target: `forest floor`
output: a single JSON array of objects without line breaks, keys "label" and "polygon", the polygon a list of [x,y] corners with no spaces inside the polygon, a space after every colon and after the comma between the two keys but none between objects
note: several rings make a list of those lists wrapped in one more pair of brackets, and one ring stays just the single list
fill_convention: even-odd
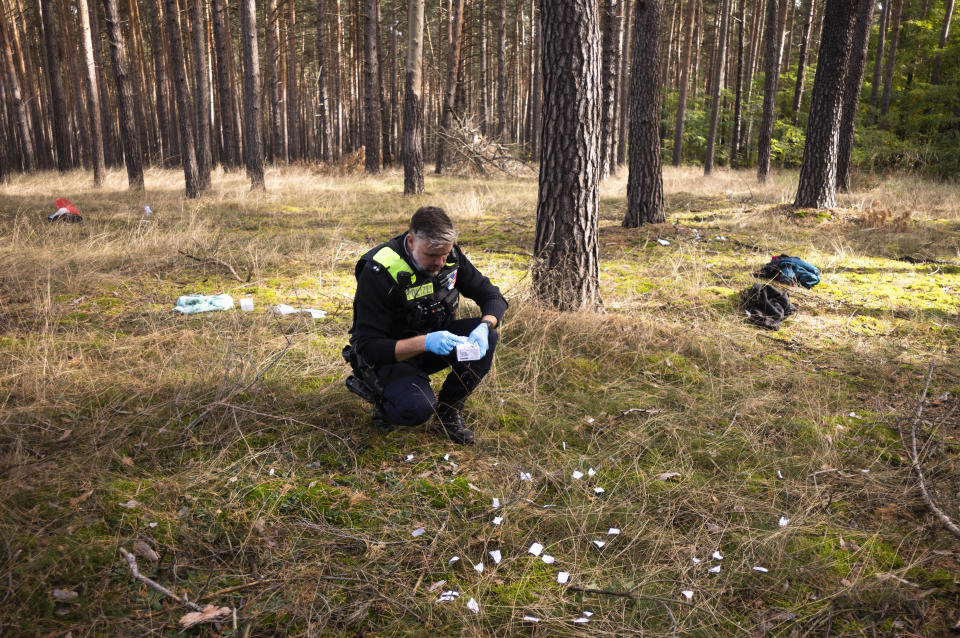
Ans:
[{"label": "forest floor", "polygon": [[[602,187],[600,235],[602,314],[558,314],[531,303],[528,272],[535,225],[537,179],[427,178],[427,194],[406,199],[398,170],[377,177],[317,175],[306,168],[267,172],[268,193],[251,195],[243,175],[216,173],[212,192],[197,202],[182,197],[182,172],[149,171],[144,194],[128,194],[122,171],[112,171],[106,189],[93,191],[85,173],[15,177],[0,193],[0,636],[176,635],[185,607],[134,580],[119,550],[144,540],[160,560],[138,559],[141,572],[191,601],[235,608],[235,618],[189,630],[194,635],[541,636],[944,635],[960,622],[960,544],[928,514],[914,484],[899,433],[909,431],[930,367],[934,366],[919,426],[921,459],[936,500],[957,517],[960,442],[960,188],[904,176],[858,176],[859,189],[831,211],[794,211],[795,173],[781,173],[759,187],[752,172],[721,171],[706,180],[698,168],[665,169],[669,223],[624,230],[625,177],[610,178]],[[364,251],[402,231],[413,209],[439,203],[455,218],[465,252],[511,301],[493,370],[467,406],[478,444],[459,448],[422,427],[382,434],[371,427],[368,408],[342,385],[348,371],[339,354],[351,323],[354,262]],[[787,290],[800,310],[776,333],[746,323],[736,295],[756,281],[751,275],[778,252],[799,256],[821,267],[824,282],[811,290]],[[254,299],[255,308],[181,317],[172,310],[179,294],[217,292]],[[48,224],[55,197],[69,197],[86,217],[82,224]],[[271,315],[266,306],[280,302],[328,311],[325,319]],[[553,565],[527,552],[539,542]],[[437,602],[446,589],[461,593],[453,602]]]}]

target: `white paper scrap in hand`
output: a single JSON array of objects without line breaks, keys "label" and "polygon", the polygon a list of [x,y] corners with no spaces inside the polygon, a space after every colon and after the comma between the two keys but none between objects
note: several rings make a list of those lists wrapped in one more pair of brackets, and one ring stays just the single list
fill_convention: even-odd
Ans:
[{"label": "white paper scrap in hand", "polygon": [[474,361],[482,358],[479,346],[472,342],[458,344],[456,347],[457,359],[459,362],[465,361]]},{"label": "white paper scrap in hand", "polygon": [[769,569],[765,567],[759,566],[754,566],[752,569],[755,571],[763,573],[768,573]]},{"label": "white paper scrap in hand", "polygon": [[467,604],[467,608],[475,613],[479,613],[479,604],[472,597]]},{"label": "white paper scrap in hand", "polygon": [[717,566],[712,567],[708,570],[710,574],[711,573],[718,573],[722,570],[720,565],[715,565]]},{"label": "white paper scrap in hand", "polygon": [[570,575],[569,572],[562,571],[557,574],[557,582],[560,584],[566,584],[569,580]]},{"label": "white paper scrap in hand", "polygon": [[779,519],[778,523],[779,527],[784,527],[789,524],[789,523],[791,519],[781,516]]},{"label": "white paper scrap in hand", "polygon": [[538,556],[543,552],[544,546],[538,542],[534,542],[528,550],[528,554],[529,553],[535,556]]},{"label": "white paper scrap in hand", "polygon": [[249,312],[254,310],[254,302],[252,298],[241,298],[240,301],[240,307],[242,311]]},{"label": "white paper scrap in hand", "polygon": [[574,470],[571,476],[572,476],[573,479],[577,479],[577,480],[581,479],[584,475],[584,473],[578,470]]},{"label": "white paper scrap in hand", "polygon": [[681,593],[684,597],[688,600],[692,599],[694,592],[691,590],[682,590]]},{"label": "white paper scrap in hand", "polygon": [[419,536],[424,534],[426,530],[424,530],[426,529],[422,527],[416,529],[411,532],[412,537],[419,537]]},{"label": "white paper scrap in hand", "polygon": [[553,564],[555,561],[555,557],[551,555],[547,554],[543,554],[541,558],[544,563],[547,564]]},{"label": "white paper scrap in hand", "polygon": [[501,551],[499,550],[490,550],[489,554],[496,564],[500,563],[502,558]]}]

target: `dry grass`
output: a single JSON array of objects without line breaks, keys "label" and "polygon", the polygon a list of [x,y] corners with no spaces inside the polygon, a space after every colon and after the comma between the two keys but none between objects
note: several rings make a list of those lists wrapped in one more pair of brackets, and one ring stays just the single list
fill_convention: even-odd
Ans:
[{"label": "dry grass", "polygon": [[[249,194],[243,175],[217,173],[212,193],[195,203],[182,199],[182,174],[151,170],[144,195],[128,195],[123,173],[113,171],[103,192],[91,191],[86,174],[23,176],[0,188],[0,501],[2,629],[14,635],[165,635],[184,611],[134,583],[116,551],[142,538],[161,554],[159,565],[140,564],[145,572],[181,594],[238,608],[239,628],[223,625],[218,635],[563,635],[873,634],[943,634],[956,622],[958,555],[912,492],[895,427],[910,410],[930,359],[938,363],[924,457],[939,498],[956,515],[956,459],[960,266],[956,252],[959,189],[902,176],[863,178],[870,187],[841,198],[847,207],[822,218],[790,209],[796,174],[778,174],[759,187],[750,172],[719,171],[706,181],[694,167],[665,170],[670,223],[628,231],[620,228],[626,176],[606,180],[601,195],[602,314],[559,314],[530,304],[528,270],[536,201],[536,180],[428,178],[425,196],[404,199],[399,170],[378,177],[327,175],[302,168],[268,172],[266,195]],[[382,437],[369,426],[365,408],[342,385],[345,370],[338,353],[350,324],[354,260],[371,245],[401,231],[413,207],[440,202],[456,220],[468,255],[507,293],[511,306],[494,369],[469,404],[479,444],[457,449],[419,427]],[[824,282],[812,291],[790,291],[801,311],[777,333],[760,333],[741,319],[733,299],[774,251],[799,255],[821,266]],[[170,310],[179,293],[224,292],[255,298],[258,310],[178,318]],[[58,195],[72,199],[87,217],[81,226],[43,222]],[[278,301],[329,310],[325,321],[272,317],[264,307]],[[893,220],[911,209],[908,225],[857,223],[876,200]],[[229,262],[248,282],[237,282],[223,266],[187,259],[179,251]],[[535,540],[557,559],[550,567],[525,551]],[[78,591],[76,603],[57,603],[49,593],[56,587]],[[463,594],[454,604],[434,602],[449,587]],[[585,609],[596,612],[586,627],[571,623]],[[572,573],[569,588],[554,582],[559,569]],[[464,607],[471,596],[481,604],[476,616]],[[535,630],[522,616],[542,618]]]}]

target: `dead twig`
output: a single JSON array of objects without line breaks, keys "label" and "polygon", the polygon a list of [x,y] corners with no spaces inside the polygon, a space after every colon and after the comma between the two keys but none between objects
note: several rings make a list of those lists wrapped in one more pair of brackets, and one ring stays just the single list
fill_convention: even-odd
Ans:
[{"label": "dead twig", "polygon": [[[911,468],[917,479],[917,486],[928,509],[941,523],[945,528],[957,538],[960,539],[960,527],[944,512],[935,503],[927,488],[923,471],[917,450],[917,440],[916,433],[931,381],[934,368],[932,360],[929,365],[928,372],[924,388],[918,403],[915,415],[910,427],[909,436],[909,446],[904,442],[904,449],[911,464]],[[900,435],[903,443],[903,434],[901,430]]]},{"label": "dead twig", "polygon": [[182,250],[178,250],[178,253],[190,259],[192,259],[202,264],[209,264],[218,265],[227,269],[236,280],[242,283],[250,282],[250,277],[249,273],[246,280],[240,277],[232,265],[216,257],[198,257]]},{"label": "dead twig", "polygon": [[133,577],[138,581],[144,584],[158,592],[179,602],[194,611],[202,612],[203,608],[189,600],[186,595],[179,597],[170,590],[162,585],[140,573],[137,564],[135,556],[122,547],[118,548],[126,561]]}]

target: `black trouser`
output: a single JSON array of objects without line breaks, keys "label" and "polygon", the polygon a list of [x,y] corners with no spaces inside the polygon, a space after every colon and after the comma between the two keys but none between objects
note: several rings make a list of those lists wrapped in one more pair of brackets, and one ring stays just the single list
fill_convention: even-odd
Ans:
[{"label": "black trouser", "polygon": [[[465,399],[470,395],[490,369],[499,334],[492,328],[489,335],[489,349],[481,360],[458,362],[455,349],[446,357],[427,352],[398,363],[377,366],[377,374],[383,388],[383,410],[386,418],[391,424],[401,426],[414,426],[425,422],[434,414],[439,404],[459,408]],[[445,329],[457,335],[466,336],[481,323],[479,318],[454,320]],[[429,376],[448,367],[453,367],[439,393],[436,398],[430,386]]]}]

